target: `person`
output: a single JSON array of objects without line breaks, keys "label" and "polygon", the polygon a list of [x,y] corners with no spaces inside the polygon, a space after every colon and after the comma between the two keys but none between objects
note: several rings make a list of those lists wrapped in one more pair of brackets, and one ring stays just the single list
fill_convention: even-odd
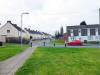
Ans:
[{"label": "person", "polygon": [[31,38],[30,42],[31,48],[32,46],[32,40]]},{"label": "person", "polygon": [[67,43],[65,39],[65,48]]},{"label": "person", "polygon": [[56,44],[54,42],[54,48]]},{"label": "person", "polygon": [[67,43],[65,39],[65,45]]},{"label": "person", "polygon": [[44,47],[45,46],[45,42],[43,42]]}]

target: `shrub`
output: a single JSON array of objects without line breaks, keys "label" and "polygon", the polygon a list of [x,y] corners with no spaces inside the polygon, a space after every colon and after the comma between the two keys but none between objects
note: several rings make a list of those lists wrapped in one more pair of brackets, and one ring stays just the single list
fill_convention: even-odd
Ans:
[{"label": "shrub", "polygon": [[92,41],[87,43],[91,44],[99,44],[99,42],[97,41]]},{"label": "shrub", "polygon": [[87,40],[84,40],[84,43],[87,43]]},{"label": "shrub", "polygon": [[[21,43],[21,38],[19,37],[20,38],[12,37],[7,37],[6,39],[6,43]],[[29,39],[27,39],[23,38],[23,42],[24,44],[28,44],[29,43]]]},{"label": "shrub", "polygon": [[3,42],[0,42],[0,46],[4,45],[3,44]]}]

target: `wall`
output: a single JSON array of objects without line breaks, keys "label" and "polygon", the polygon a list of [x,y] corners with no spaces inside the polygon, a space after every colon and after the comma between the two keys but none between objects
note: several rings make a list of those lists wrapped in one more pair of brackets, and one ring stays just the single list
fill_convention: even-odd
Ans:
[{"label": "wall", "polygon": [[[19,33],[18,30],[9,23],[7,23],[2,27],[0,29],[0,35],[3,35],[7,37],[19,37]],[[7,30],[10,30],[10,33],[7,33]]]},{"label": "wall", "polygon": [[61,37],[59,37],[59,40],[66,41],[68,41],[68,33],[66,33]]},{"label": "wall", "polygon": [[0,36],[0,42],[6,42],[6,40],[5,36]]}]

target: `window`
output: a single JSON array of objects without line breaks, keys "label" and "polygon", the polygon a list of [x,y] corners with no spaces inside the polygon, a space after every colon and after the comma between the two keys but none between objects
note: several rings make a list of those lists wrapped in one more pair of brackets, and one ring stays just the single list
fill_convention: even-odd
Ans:
[{"label": "window", "polygon": [[95,29],[90,29],[90,35],[95,35]]},{"label": "window", "polygon": [[74,32],[73,30],[74,36],[78,36],[78,30],[74,30]]},{"label": "window", "polygon": [[71,36],[71,33],[69,29],[68,32],[68,36]]},{"label": "window", "polygon": [[100,35],[100,28],[98,28],[98,35]]},{"label": "window", "polygon": [[7,30],[7,33],[10,33],[10,30]]},{"label": "window", "polygon": [[82,29],[81,32],[82,37],[83,36],[87,36],[87,29]]}]

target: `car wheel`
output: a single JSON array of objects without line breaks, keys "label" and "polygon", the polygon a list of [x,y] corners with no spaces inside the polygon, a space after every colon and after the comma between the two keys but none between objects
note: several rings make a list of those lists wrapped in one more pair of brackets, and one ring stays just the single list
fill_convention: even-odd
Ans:
[{"label": "car wheel", "polygon": [[70,46],[72,44],[67,44]]},{"label": "car wheel", "polygon": [[81,46],[80,42],[78,45]]}]

